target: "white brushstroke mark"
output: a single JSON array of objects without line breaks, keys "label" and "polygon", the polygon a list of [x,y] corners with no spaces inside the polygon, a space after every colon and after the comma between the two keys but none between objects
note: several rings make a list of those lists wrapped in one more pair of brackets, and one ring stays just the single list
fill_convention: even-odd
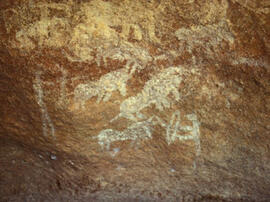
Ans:
[{"label": "white brushstroke mark", "polygon": [[36,93],[36,97],[38,105],[40,106],[42,123],[43,130],[43,134],[46,138],[47,137],[49,133],[52,137],[55,137],[55,129],[50,117],[48,113],[46,105],[44,102],[44,94],[42,86],[42,82],[40,77],[42,73],[40,71],[36,73],[35,78],[33,85],[33,89],[34,89]]},{"label": "white brushstroke mark", "polygon": [[197,169],[196,160],[193,162],[193,169],[196,170]]},{"label": "white brushstroke mark", "polygon": [[75,76],[71,78],[71,83],[73,84],[75,81],[88,79],[90,77],[86,76]]},{"label": "white brushstroke mark", "polygon": [[50,157],[51,160],[57,160],[57,156],[53,154],[51,154]]},{"label": "white brushstroke mark", "polygon": [[112,122],[121,117],[123,117],[133,121],[137,121],[139,117],[139,119],[143,119],[145,117],[139,112],[143,109],[153,104],[161,111],[165,108],[170,108],[172,102],[167,98],[171,93],[176,101],[180,101],[180,94],[178,90],[180,84],[182,80],[181,76],[182,72],[181,67],[169,67],[151,78],[149,81],[147,81],[141,93],[140,93],[135,96],[130,97],[123,101],[120,106],[120,113],[113,119],[110,121]]},{"label": "white brushstroke mark", "polygon": [[243,57],[239,57],[241,58],[235,59],[232,61],[233,66],[234,65],[247,65],[253,67],[259,67],[270,68],[270,65],[265,61],[261,58],[262,59],[256,59]]},{"label": "white brushstroke mark", "polygon": [[114,157],[118,154],[116,153],[119,153],[120,149],[118,148],[114,148],[112,152],[111,151],[111,156]]},{"label": "white brushstroke mark", "polygon": [[170,172],[172,172],[172,173],[176,172],[176,170],[172,168],[171,167]]},{"label": "white brushstroke mark", "polygon": [[66,91],[67,75],[67,71],[65,69],[61,68],[60,68],[62,73],[62,77],[60,79],[60,97],[59,99],[60,103],[64,103],[65,97],[66,99]]}]

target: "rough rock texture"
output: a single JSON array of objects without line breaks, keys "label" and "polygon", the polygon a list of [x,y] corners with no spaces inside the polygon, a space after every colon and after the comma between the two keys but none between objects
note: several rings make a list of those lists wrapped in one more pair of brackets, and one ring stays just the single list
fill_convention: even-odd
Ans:
[{"label": "rough rock texture", "polygon": [[270,0],[110,0],[49,0],[6,0],[0,2],[0,169],[0,201],[266,201],[270,199],[270,56]]}]

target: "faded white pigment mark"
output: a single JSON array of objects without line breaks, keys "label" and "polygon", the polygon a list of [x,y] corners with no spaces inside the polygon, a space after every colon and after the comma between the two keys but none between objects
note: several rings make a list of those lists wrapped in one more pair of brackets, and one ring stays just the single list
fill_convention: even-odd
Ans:
[{"label": "faded white pigment mark", "polygon": [[176,172],[176,170],[172,168],[171,167],[170,172],[172,172],[172,173]]},{"label": "faded white pigment mark", "polygon": [[140,111],[145,108],[153,104],[156,105],[154,106],[162,112],[164,108],[168,108],[171,106],[171,102],[167,95],[172,94],[175,100],[178,101],[180,100],[180,94],[178,88],[182,80],[181,76],[182,72],[181,67],[169,67],[151,78],[149,81],[147,81],[141,93],[139,93],[135,96],[130,97],[123,101],[120,106],[120,112],[111,122],[121,117],[123,117],[133,121],[137,121],[138,119],[142,119],[144,118]]},{"label": "faded white pigment mark", "polygon": [[60,67],[60,69],[62,73],[62,77],[60,79],[60,103],[64,103],[64,101],[66,97],[67,92],[66,92],[67,76],[67,71],[63,68]]},{"label": "faded white pigment mark", "polygon": [[244,65],[242,64],[255,67],[261,67],[270,68],[270,64],[269,64],[264,60],[261,58],[262,59],[257,59],[242,57],[239,58],[232,61],[233,66],[234,65]]},{"label": "faded white pigment mark", "polygon": [[112,152],[111,151],[111,156],[114,157],[119,153],[120,149],[121,148],[114,148]]},{"label": "faded white pigment mark", "polygon": [[52,135],[50,136],[55,137],[55,129],[50,117],[48,113],[46,105],[44,101],[44,94],[42,86],[41,76],[41,72],[37,72],[35,76],[35,79],[33,85],[33,89],[34,89],[36,93],[36,97],[38,105],[40,106],[42,123],[43,131],[43,135],[47,137],[48,135]]}]

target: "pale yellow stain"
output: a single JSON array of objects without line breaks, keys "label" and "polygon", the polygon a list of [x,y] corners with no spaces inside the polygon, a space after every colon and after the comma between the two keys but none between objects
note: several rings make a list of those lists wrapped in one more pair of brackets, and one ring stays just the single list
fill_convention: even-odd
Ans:
[{"label": "pale yellow stain", "polygon": [[[134,39],[138,41],[145,39],[155,43],[161,43],[155,34],[157,20],[154,11],[146,7],[143,2],[127,0],[120,3],[96,0],[88,2],[77,4],[72,1],[65,3],[31,3],[32,14],[38,16],[37,20],[29,24],[24,23],[17,27],[15,40],[10,41],[14,47],[18,48],[23,51],[30,51],[36,48],[35,41],[39,47],[47,47],[56,48],[67,47],[73,55],[66,54],[67,58],[72,61],[93,61],[93,52],[98,48],[102,48],[99,50],[109,49],[120,45],[124,49],[129,46],[133,46],[128,40],[131,35]],[[26,14],[27,10],[23,12],[15,10],[13,11],[18,18]],[[50,10],[55,10],[64,14],[58,16]],[[120,31],[116,29],[120,27]],[[10,30],[12,28],[6,27]],[[28,4],[25,8],[29,6]]]}]

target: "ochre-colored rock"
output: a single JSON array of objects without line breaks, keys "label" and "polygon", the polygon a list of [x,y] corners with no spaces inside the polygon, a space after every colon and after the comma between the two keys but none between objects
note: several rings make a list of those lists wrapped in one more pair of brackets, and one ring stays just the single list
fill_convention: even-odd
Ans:
[{"label": "ochre-colored rock", "polygon": [[72,0],[62,1],[6,0],[0,2],[0,155],[0,201],[266,201],[270,200],[270,33],[270,0],[149,0],[145,1],[127,0]]}]

